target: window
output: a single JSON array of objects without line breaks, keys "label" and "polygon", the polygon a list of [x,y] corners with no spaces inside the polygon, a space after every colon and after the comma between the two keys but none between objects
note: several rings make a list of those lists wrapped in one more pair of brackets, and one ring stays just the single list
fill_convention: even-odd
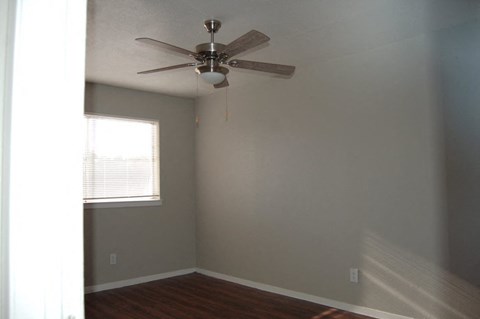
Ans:
[{"label": "window", "polygon": [[[130,206],[141,201],[140,205],[144,205],[151,201],[156,201],[156,205],[160,203],[159,170],[159,125],[158,121],[132,119],[92,115],[85,115],[86,138],[84,152],[84,179],[83,183],[84,203],[121,203],[113,206]],[[110,208],[113,205],[105,205]]]}]

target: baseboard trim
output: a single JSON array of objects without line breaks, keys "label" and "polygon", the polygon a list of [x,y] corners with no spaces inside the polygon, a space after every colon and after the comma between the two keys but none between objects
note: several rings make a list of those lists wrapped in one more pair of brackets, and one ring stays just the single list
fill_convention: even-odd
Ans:
[{"label": "baseboard trim", "polygon": [[286,296],[316,303],[346,311],[379,319],[413,319],[413,318],[386,312],[361,306],[358,306],[321,297],[294,291],[256,282],[206,270],[201,268],[196,268],[195,271],[201,274],[235,283],[253,288]]},{"label": "baseboard trim", "polygon": [[270,285],[260,283],[240,278],[215,272],[200,268],[190,268],[148,276],[140,277],[119,281],[85,287],[85,294],[97,292],[129,286],[172,277],[189,274],[196,272],[211,277],[216,278],[261,290],[298,299],[312,302],[362,315],[368,316],[379,319],[413,319],[413,318],[386,312],[370,308],[350,304],[308,294],[294,291]]},{"label": "baseboard trim", "polygon": [[197,270],[194,268],[185,269],[174,271],[153,275],[141,277],[134,278],[120,281],[112,282],[98,285],[88,286],[84,288],[84,293],[87,294],[107,290],[119,288],[148,282],[188,274],[195,272]]}]

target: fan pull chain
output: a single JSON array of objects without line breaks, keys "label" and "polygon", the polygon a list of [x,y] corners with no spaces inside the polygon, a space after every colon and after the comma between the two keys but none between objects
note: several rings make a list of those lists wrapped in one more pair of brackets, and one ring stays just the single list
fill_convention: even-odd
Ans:
[{"label": "fan pull chain", "polygon": [[198,79],[199,77],[198,73],[196,73],[196,99],[198,99],[199,93]]},{"label": "fan pull chain", "polygon": [[[198,78],[199,77],[197,73],[196,76],[196,97],[195,101],[198,102],[199,92],[198,81],[199,83]],[[198,129],[199,125],[199,121],[200,123],[199,116],[197,115],[195,115],[195,124]]]},{"label": "fan pull chain", "polygon": [[225,121],[227,122],[229,120],[229,116],[228,101],[228,87],[226,87],[225,90],[225,107],[226,105],[225,112]]}]

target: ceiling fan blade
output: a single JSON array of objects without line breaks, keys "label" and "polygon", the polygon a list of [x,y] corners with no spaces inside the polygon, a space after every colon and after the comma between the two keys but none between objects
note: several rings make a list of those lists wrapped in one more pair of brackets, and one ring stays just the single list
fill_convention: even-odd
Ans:
[{"label": "ceiling fan blade", "polygon": [[137,38],[134,40],[144,43],[152,45],[155,45],[163,49],[165,49],[173,51],[182,54],[190,56],[194,58],[196,58],[200,57],[200,55],[194,52],[163,42],[149,38]]},{"label": "ceiling fan blade", "polygon": [[225,77],[224,81],[220,82],[222,83],[216,84],[215,83],[214,88],[219,88],[228,87],[229,85],[229,83],[226,77]]},{"label": "ceiling fan blade", "polygon": [[252,70],[265,72],[278,74],[287,76],[292,75],[295,70],[295,66],[276,64],[260,62],[253,61],[239,60],[233,60],[228,62],[228,65],[235,68],[249,69]]},{"label": "ceiling fan blade", "polygon": [[154,69],[138,72],[136,73],[139,74],[146,74],[153,73],[170,70],[182,68],[187,67],[200,65],[202,63],[187,63],[183,64],[175,65],[172,66]]},{"label": "ceiling fan blade", "polygon": [[264,34],[256,30],[252,30],[228,44],[225,48],[220,54],[229,58],[241,53],[266,42],[270,40],[270,38]]}]

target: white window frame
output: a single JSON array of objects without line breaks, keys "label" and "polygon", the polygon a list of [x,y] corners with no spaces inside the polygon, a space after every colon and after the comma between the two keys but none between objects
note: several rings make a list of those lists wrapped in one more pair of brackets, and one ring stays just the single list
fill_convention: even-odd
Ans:
[{"label": "white window frame", "polygon": [[159,191],[159,199],[152,199],[134,200],[126,198],[116,201],[94,202],[84,202],[84,209],[112,208],[135,207],[161,206],[163,202],[161,194],[161,181],[160,177],[161,173],[161,162],[160,157],[161,152],[160,148],[161,146],[160,137],[160,121],[157,119],[147,118],[133,117],[117,115],[97,113],[85,112],[85,116],[96,116],[109,118],[116,119],[120,119],[133,120],[155,122],[157,123],[157,143],[160,145],[157,145],[159,162],[158,165],[157,176]]}]

